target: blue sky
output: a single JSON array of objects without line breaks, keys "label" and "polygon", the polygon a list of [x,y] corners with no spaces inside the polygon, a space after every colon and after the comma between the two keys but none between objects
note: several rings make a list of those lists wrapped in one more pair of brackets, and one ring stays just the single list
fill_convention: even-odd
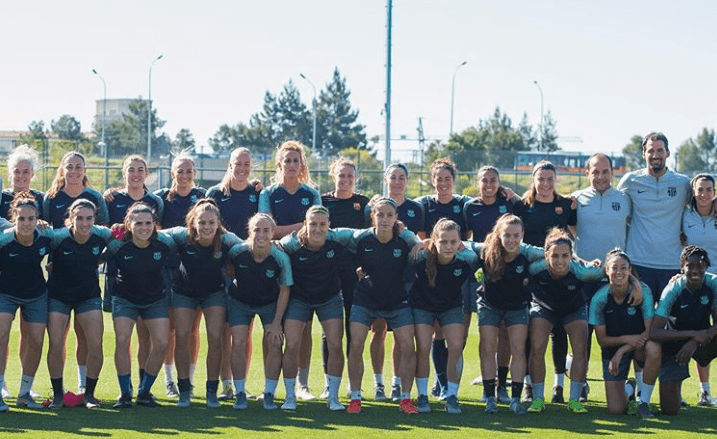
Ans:
[{"label": "blue sky", "polygon": [[[539,93],[532,81],[539,81],[560,135],[580,137],[583,143],[563,143],[564,149],[617,152],[636,134],[664,130],[674,148],[706,126],[713,128],[717,119],[717,1],[520,1],[394,0],[392,135],[415,138],[418,117],[423,117],[425,133],[431,139],[445,139],[449,132],[451,79],[457,65],[466,60],[456,77],[454,131],[459,131],[490,115],[497,104],[518,123],[524,111],[535,125],[540,115]],[[265,91],[278,92],[290,78],[297,84],[308,106],[312,96],[311,87],[298,76],[302,72],[320,89],[330,78],[335,65],[346,76],[352,99],[369,136],[384,134],[386,1],[375,1],[174,1],[128,0],[121,2],[67,0],[62,2],[30,1],[4,4],[0,24],[0,130],[24,129],[31,120],[51,121],[66,113],[76,116],[88,130],[94,113],[94,101],[102,97],[102,83],[91,71],[94,67],[106,79],[109,98],[147,96],[148,67],[157,54],[165,57],[154,65],[152,98],[161,118],[167,120],[165,131],[173,138],[181,128],[189,128],[201,146],[223,124],[244,121],[260,109]],[[394,142],[394,148],[416,149],[415,141]]]}]

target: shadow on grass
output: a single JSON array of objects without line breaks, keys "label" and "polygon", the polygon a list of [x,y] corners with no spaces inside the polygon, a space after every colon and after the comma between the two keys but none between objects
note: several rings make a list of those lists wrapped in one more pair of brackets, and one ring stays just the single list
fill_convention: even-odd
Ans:
[{"label": "shadow on grass", "polygon": [[[56,432],[88,437],[126,437],[135,434],[148,434],[164,436],[180,436],[188,434],[215,436],[233,436],[241,432],[267,433],[280,432],[307,437],[313,430],[318,436],[349,431],[356,435],[376,436],[389,434],[414,433],[422,436],[458,433],[498,436],[504,434],[575,434],[606,435],[635,434],[652,435],[717,434],[717,425],[714,420],[717,408],[690,407],[681,411],[678,417],[660,417],[644,420],[634,417],[608,415],[604,404],[588,402],[589,415],[575,415],[567,413],[563,405],[548,404],[544,413],[537,415],[515,416],[504,405],[496,415],[483,414],[483,404],[472,401],[462,403],[462,415],[447,415],[440,403],[431,403],[433,413],[425,415],[407,415],[399,413],[395,404],[365,402],[363,412],[355,415],[328,411],[323,402],[300,403],[299,410],[292,412],[266,412],[254,401],[246,411],[234,411],[229,403],[224,403],[221,409],[211,410],[204,408],[202,399],[197,399],[189,409],[176,409],[170,401],[163,401],[166,407],[153,409],[137,407],[120,411],[106,408],[96,410],[72,409],[32,411],[12,408],[10,413],[0,415],[0,436],[24,433]],[[108,407],[112,401],[106,401]]]}]

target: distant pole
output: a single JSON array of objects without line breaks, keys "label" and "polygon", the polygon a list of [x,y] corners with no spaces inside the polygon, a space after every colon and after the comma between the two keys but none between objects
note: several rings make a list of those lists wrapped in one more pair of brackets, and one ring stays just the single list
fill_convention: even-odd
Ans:
[{"label": "distant pole", "polygon": [[106,100],[107,90],[105,80],[93,67],[92,72],[100,78],[103,84],[103,88],[104,92],[103,96],[102,117],[101,125],[102,133],[101,144],[101,148],[105,161],[105,188],[109,187],[108,180],[108,168],[109,164],[108,155],[108,148],[105,139],[106,108]]},{"label": "distant pole", "polygon": [[541,151],[544,149],[543,140],[544,142],[543,135],[544,112],[543,111],[544,107],[544,103],[543,92],[537,80],[534,80],[534,83],[537,87],[539,91],[540,95],[540,117],[539,130],[540,140],[539,138],[540,146]]},{"label": "distant pole", "polygon": [[312,149],[315,153],[316,149],[316,131],[317,126],[316,111],[316,106],[317,102],[316,98],[316,90],[314,84],[302,73],[300,73],[300,77],[307,81],[311,86],[313,91],[312,112],[313,125],[312,144]]},{"label": "distant pole", "polygon": [[[387,0],[387,50],[386,54],[387,58],[386,65],[386,91],[385,114],[385,153],[384,170],[391,164],[391,150],[390,145],[391,137],[390,133],[391,111],[391,50],[392,44],[391,40],[392,36],[392,0]],[[384,194],[388,193],[386,188],[384,188]]]},{"label": "distant pole", "polygon": [[151,109],[152,105],[151,92],[152,80],[151,82],[152,74],[152,68],[155,63],[159,60],[163,58],[163,55],[160,55],[151,62],[149,70],[148,91],[148,105],[147,140],[147,159],[148,163],[151,162],[152,147],[151,140],[152,131],[151,130],[151,122],[152,116]]},{"label": "distant pole", "polygon": [[456,75],[459,69],[463,66],[467,64],[467,61],[463,61],[462,63],[457,66],[455,70],[452,78],[451,97],[450,120],[450,125],[449,138],[453,133],[454,109],[455,84]]}]

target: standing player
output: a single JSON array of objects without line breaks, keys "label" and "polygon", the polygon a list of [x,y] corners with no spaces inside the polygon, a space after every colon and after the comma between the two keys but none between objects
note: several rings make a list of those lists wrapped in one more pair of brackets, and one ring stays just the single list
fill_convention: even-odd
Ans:
[{"label": "standing player", "polygon": [[83,404],[88,408],[96,408],[101,406],[94,393],[103,362],[102,343],[104,327],[101,306],[102,302],[97,268],[100,262],[101,255],[111,237],[110,229],[94,226],[96,207],[91,201],[79,198],[70,205],[64,228],[54,231],[51,244],[52,252],[52,267],[47,284],[49,297],[48,328],[49,346],[47,360],[53,391],[53,398],[49,408],[62,408],[64,395],[63,376],[66,336],[66,330],[71,313],[74,309],[76,323],[82,328],[88,348],[87,363],[86,388],[83,397]]},{"label": "standing player", "polygon": [[660,406],[662,414],[677,415],[681,404],[681,393],[682,381],[690,376],[688,366],[691,357],[701,366],[706,367],[717,355],[717,276],[705,272],[711,263],[707,253],[704,249],[693,246],[686,246],[682,252],[680,258],[682,275],[677,281],[669,283],[662,293],[652,324],[650,334],[651,339],[662,343],[662,364],[659,375],[660,383]]},{"label": "standing player", "polygon": [[[646,284],[642,284],[633,276],[629,258],[620,248],[607,252],[605,268],[609,283],[598,290],[592,299],[589,311],[589,323],[594,326],[598,341],[602,349],[603,377],[605,385],[608,412],[612,414],[637,414],[642,417],[653,417],[649,406],[652,393],[660,366],[661,348],[660,344],[648,338],[654,312],[651,295]],[[644,380],[641,381],[639,407],[634,400],[629,402],[624,390],[630,363],[634,357],[644,368]],[[633,292],[638,289],[642,290],[643,301],[641,306],[633,306],[629,302]]]},{"label": "standing player", "polygon": [[265,380],[265,386],[263,396],[263,407],[267,410],[277,410],[274,398],[282,363],[282,346],[284,338],[282,327],[282,320],[287,306],[292,278],[291,266],[288,256],[273,245],[271,241],[276,232],[276,226],[272,217],[264,213],[257,213],[248,222],[249,235],[247,242],[233,247],[230,251],[230,257],[235,279],[231,287],[228,302],[227,319],[232,331],[232,354],[231,361],[236,395],[235,410],[243,410],[247,408],[245,387],[246,377],[246,343],[250,323],[256,314],[260,317],[264,330],[263,345]]},{"label": "standing player", "polygon": [[[280,146],[276,154],[276,173],[273,179],[275,183],[261,191],[259,202],[259,212],[267,213],[273,216],[276,226],[274,238],[278,239],[302,228],[306,212],[311,205],[321,205],[321,198],[311,178],[303,145],[295,141],[287,141]],[[298,397],[303,400],[312,400],[316,397],[311,394],[308,384],[308,378],[312,346],[311,331],[311,321],[304,330],[299,361],[299,382]]]}]

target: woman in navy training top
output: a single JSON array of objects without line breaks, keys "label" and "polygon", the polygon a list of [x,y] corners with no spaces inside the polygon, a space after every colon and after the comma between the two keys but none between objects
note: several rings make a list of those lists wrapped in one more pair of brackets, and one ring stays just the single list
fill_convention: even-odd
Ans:
[{"label": "woman in navy training top", "polygon": [[[37,206],[40,208],[39,218],[42,218],[41,208],[44,200],[44,192],[29,188],[32,181],[35,177],[35,169],[38,165],[39,159],[36,152],[26,144],[23,144],[14,149],[8,157],[7,161],[8,175],[10,186],[2,191],[0,195],[0,217],[9,220],[9,207],[14,198],[15,194],[23,192],[30,192],[35,198]],[[6,381],[1,393],[3,398],[12,398]],[[19,344],[20,357],[23,357],[26,347],[26,343],[21,338]],[[24,321],[20,317],[20,322],[21,334],[27,332],[24,328]],[[30,393],[35,399],[41,396],[31,389]]]},{"label": "woman in navy training top", "polygon": [[[525,230],[524,240],[527,244],[543,247],[546,235],[554,226],[568,231],[568,226],[574,226],[577,221],[576,207],[573,209],[573,201],[558,194],[555,189],[556,177],[556,168],[551,162],[543,160],[534,165],[529,189],[523,196],[523,203],[516,205],[516,214],[523,219]],[[555,372],[555,385],[553,391],[552,403],[564,403],[563,391],[566,360],[568,349],[568,340],[565,330],[562,325],[557,325],[553,328],[552,337],[552,353]],[[528,402],[532,401],[532,389],[528,383],[530,378],[529,374],[526,378],[526,385],[524,400]]]},{"label": "woman in navy training top", "polygon": [[349,248],[356,253],[360,269],[361,280],[357,283],[351,314],[351,342],[348,359],[351,402],[347,408],[347,413],[359,413],[361,409],[360,387],[364,370],[363,363],[363,350],[368,331],[376,318],[384,318],[393,329],[395,341],[399,344],[401,360],[399,368],[403,388],[399,408],[403,413],[418,413],[410,398],[410,392],[413,382],[416,363],[413,320],[403,277],[398,275],[406,270],[410,249],[420,241],[412,232],[405,230],[400,234],[395,202],[388,198],[380,197],[373,200],[371,204],[371,216],[374,228],[356,231]]},{"label": "woman in navy training top", "polygon": [[296,400],[293,396],[298,363],[298,352],[304,328],[315,312],[320,320],[324,334],[328,351],[325,377],[328,388],[327,405],[330,410],[343,410],[344,406],[339,402],[338,395],[344,363],[344,356],[342,350],[343,328],[342,299],[344,291],[341,286],[340,272],[342,265],[340,256],[353,236],[353,229],[330,230],[329,212],[324,206],[312,206],[307,212],[304,226],[297,232],[282,238],[281,243],[284,250],[290,257],[294,282],[285,316],[284,328],[286,336],[286,346],[283,358],[283,366],[287,395],[287,400],[281,409],[296,409]]},{"label": "woman in navy training top", "polygon": [[[86,161],[83,155],[76,151],[72,151],[65,154],[62,159],[50,188],[45,195],[42,211],[45,220],[49,222],[54,229],[63,228],[69,206],[77,199],[87,199],[93,202],[97,207],[95,223],[103,225],[108,223],[108,214],[107,207],[101,194],[92,187],[86,173]],[[81,327],[75,319],[74,326],[77,339],[76,354],[80,384],[79,392],[84,394],[86,374],[86,361],[88,352],[84,334]]]},{"label": "woman in navy training top", "polygon": [[[206,194],[206,190],[195,185],[194,180],[196,173],[193,159],[183,150],[172,162],[171,171],[172,183],[170,188],[161,189],[155,192],[162,200],[164,204],[164,210],[160,223],[162,228],[166,229],[184,225],[187,214],[193,205]],[[179,393],[174,376],[174,349],[176,345],[174,326],[174,321],[170,302],[170,340],[164,363],[165,384],[168,397],[178,397]],[[193,376],[198,356],[200,339],[199,334],[199,327],[201,319],[201,313],[197,313],[192,328],[190,343],[191,352],[190,379],[193,383]],[[176,255],[171,257],[165,272],[165,279],[169,288],[179,266],[179,259]]]},{"label": "woman in navy training top", "polygon": [[182,263],[178,274],[174,277],[172,287],[172,304],[175,321],[176,341],[175,359],[178,376],[178,384],[180,395],[177,407],[184,408],[190,406],[191,383],[189,379],[190,357],[190,340],[192,325],[198,309],[202,310],[206,323],[206,334],[208,343],[206,364],[207,368],[206,403],[209,408],[218,408],[219,404],[217,395],[219,371],[221,363],[221,350],[226,314],[225,292],[226,288],[224,272],[228,261],[228,251],[242,240],[222,227],[220,212],[213,199],[202,199],[195,204],[187,215],[186,226],[165,230],[176,242]]},{"label": "woman in navy training top", "polygon": [[[458,171],[456,166],[449,158],[439,158],[430,165],[430,179],[435,191],[434,195],[426,195],[416,199],[422,206],[425,216],[424,225],[419,235],[423,238],[430,236],[433,228],[439,219],[448,218],[457,223],[461,229],[461,238],[466,240],[467,234],[463,212],[463,207],[471,199],[466,196],[454,194],[456,176]],[[432,395],[445,399],[447,388],[446,368],[448,352],[444,339],[439,327],[436,327],[432,348],[432,352],[435,374],[435,381]],[[470,308],[463,311],[470,314]],[[463,294],[468,296],[466,287]]]},{"label": "woman in navy training top", "polygon": [[[329,174],[332,178],[334,183],[334,190],[322,195],[322,204],[328,209],[331,219],[331,224],[333,228],[343,227],[357,229],[364,229],[369,225],[366,210],[369,198],[354,191],[357,177],[355,164],[345,157],[341,157],[332,163],[329,169]],[[348,326],[351,306],[353,302],[353,291],[358,280],[356,274],[357,263],[354,255],[349,252],[341,252],[339,256],[339,271],[345,316],[347,347],[350,343],[350,334]],[[328,347],[325,334],[322,338],[323,347],[324,371],[326,375],[328,360]],[[322,397],[326,399],[329,382],[325,382],[326,386]]]},{"label": "woman in navy training top", "polygon": [[[287,141],[280,146],[276,154],[276,173],[273,178],[274,184],[261,191],[259,202],[259,212],[268,213],[273,216],[277,226],[275,232],[274,238],[279,239],[302,227],[306,212],[311,205],[321,205],[321,198],[311,178],[305,153],[305,147],[297,141]],[[310,321],[304,331],[299,360],[298,388],[297,396],[303,400],[311,400],[316,398],[310,392],[308,384],[309,367],[311,359],[312,343],[311,334],[312,326]]]},{"label": "woman in navy training top", "polygon": [[162,270],[175,248],[173,240],[162,232],[156,232],[156,217],[151,207],[143,202],[138,202],[129,207],[124,223],[124,236],[109,243],[107,250],[107,258],[114,260],[118,270],[115,294],[112,298],[112,311],[115,334],[115,362],[121,394],[114,408],[128,408],[132,406],[130,375],[131,368],[129,352],[132,331],[138,317],[142,317],[150,333],[151,349],[145,365],[145,371],[135,403],[149,407],[159,406],[151,392],[151,388],[161,367],[169,340],[169,301]]},{"label": "woman in navy training top", "polygon": [[102,339],[104,330],[98,272],[101,255],[111,237],[111,230],[93,225],[97,207],[91,201],[84,199],[77,199],[70,206],[64,228],[54,231],[52,241],[53,266],[48,279],[49,308],[47,328],[49,343],[47,358],[53,392],[53,398],[49,408],[61,408],[63,404],[64,390],[62,378],[65,358],[66,330],[72,310],[74,310],[76,322],[82,327],[88,350],[86,384],[83,403],[87,408],[96,408],[101,406],[94,393],[103,361]]},{"label": "woman in navy training top", "polygon": [[[258,210],[258,201],[261,190],[261,186],[258,182],[250,181],[253,164],[250,150],[242,147],[233,150],[230,156],[227,170],[219,184],[207,189],[207,197],[215,200],[221,212],[222,224],[228,231],[232,232],[242,239],[246,239],[248,235],[247,222]],[[220,400],[233,400],[234,396],[230,363],[231,337],[229,326],[225,325],[222,353],[221,375],[223,387],[222,393],[218,396]],[[247,370],[251,361],[252,345],[251,333],[253,328],[253,322],[249,329],[249,335],[247,341]]]},{"label": "woman in navy training top", "polygon": [[463,325],[462,286],[465,282],[476,270],[477,256],[471,249],[458,250],[461,243],[459,226],[452,220],[443,217],[435,224],[425,251],[421,251],[417,259],[411,258],[411,263],[416,266],[417,278],[410,291],[410,301],[414,320],[417,350],[417,363],[416,382],[418,394],[417,408],[420,413],[431,412],[428,400],[428,376],[430,371],[429,360],[432,336],[434,332],[434,320],[438,323],[448,345],[447,377],[448,381],[445,407],[447,412],[456,414],[461,412],[456,399],[462,371],[462,353],[465,340],[465,329]]},{"label": "woman in navy training top", "polygon": [[[27,342],[26,350],[21,358],[23,376],[16,406],[36,409],[42,408],[29,393],[40,361],[45,330],[47,322],[47,307],[48,301],[45,281],[40,264],[50,250],[50,232],[40,232],[36,230],[39,210],[31,193],[20,193],[15,196],[9,210],[14,227],[0,235],[0,382],[0,388],[4,383],[7,349],[12,321],[19,307],[24,318],[26,331],[22,336]],[[8,407],[0,398],[0,412],[8,412]]]},{"label": "woman in navy training top", "polygon": [[246,381],[246,343],[248,336],[249,325],[255,315],[259,315],[264,329],[263,348],[265,383],[262,403],[265,410],[274,410],[278,408],[274,402],[274,397],[282,364],[282,346],[284,339],[282,320],[288,303],[292,281],[291,265],[287,255],[275,247],[271,240],[275,233],[276,226],[272,217],[264,213],[257,213],[248,221],[249,235],[247,242],[234,246],[230,251],[230,259],[235,279],[230,289],[227,307],[227,317],[232,333],[232,344],[231,361],[236,395],[235,410],[243,410],[247,408]]}]

